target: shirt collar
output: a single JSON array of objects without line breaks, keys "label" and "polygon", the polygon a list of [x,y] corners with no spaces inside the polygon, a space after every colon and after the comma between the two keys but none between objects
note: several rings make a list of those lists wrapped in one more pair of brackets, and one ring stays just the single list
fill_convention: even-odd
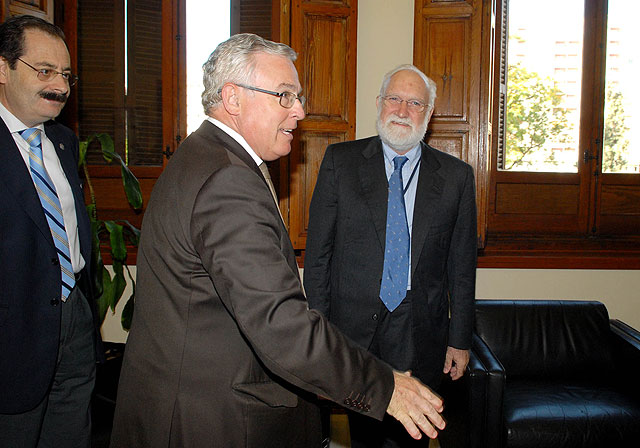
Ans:
[{"label": "shirt collar", "polygon": [[[23,122],[14,115],[0,102],[0,118],[2,118],[10,133],[17,133],[22,131],[28,128]],[[39,129],[44,133],[44,125],[41,123],[33,127]]]},{"label": "shirt collar", "polygon": [[260,166],[263,161],[255,152],[241,135],[237,132],[231,128],[220,121],[210,116],[206,118],[209,121],[231,137],[239,143],[252,158],[256,164],[256,165]]},{"label": "shirt collar", "polygon": [[[420,158],[421,154],[421,144],[419,143],[402,156],[404,156],[408,158],[407,166],[411,166]],[[384,142],[382,141],[383,152],[386,162],[393,165],[393,160],[398,154],[389,146]]]}]

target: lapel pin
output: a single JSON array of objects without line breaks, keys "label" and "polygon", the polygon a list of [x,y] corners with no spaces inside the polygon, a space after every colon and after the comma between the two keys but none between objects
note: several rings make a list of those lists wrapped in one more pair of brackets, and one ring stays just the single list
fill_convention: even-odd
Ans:
[{"label": "lapel pin", "polygon": [[65,147],[63,143],[61,143],[60,142],[59,147],[62,151],[63,149],[64,151]]}]

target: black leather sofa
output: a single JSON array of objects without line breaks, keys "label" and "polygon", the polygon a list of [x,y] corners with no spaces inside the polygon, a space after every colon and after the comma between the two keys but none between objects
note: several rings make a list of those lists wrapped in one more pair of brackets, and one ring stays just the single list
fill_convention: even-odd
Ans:
[{"label": "black leather sofa", "polygon": [[469,418],[470,445],[476,447],[499,448],[640,447],[640,333],[622,322],[609,319],[605,306],[600,302],[580,301],[534,300],[530,301],[478,300],[476,306],[476,325],[467,380],[470,393]]}]

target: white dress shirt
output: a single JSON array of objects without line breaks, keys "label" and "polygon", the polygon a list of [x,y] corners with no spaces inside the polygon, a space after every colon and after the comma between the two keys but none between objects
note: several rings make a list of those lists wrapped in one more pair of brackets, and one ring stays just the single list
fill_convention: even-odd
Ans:
[{"label": "white dress shirt", "polygon": [[[43,124],[39,124],[36,128],[41,129],[41,141],[44,166],[54,185],[61,204],[65,228],[67,234],[73,270],[77,274],[85,265],[85,261],[81,255],[74,198],[72,191],[52,142],[47,138]],[[29,128],[17,118],[0,102],[0,116],[13,137],[25,163],[27,169],[30,175],[29,154],[29,145],[19,132]]]}]

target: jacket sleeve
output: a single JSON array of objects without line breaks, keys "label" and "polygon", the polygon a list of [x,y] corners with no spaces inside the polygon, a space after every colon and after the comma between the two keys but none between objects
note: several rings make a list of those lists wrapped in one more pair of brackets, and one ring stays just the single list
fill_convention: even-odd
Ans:
[{"label": "jacket sleeve", "polygon": [[307,298],[310,307],[319,311],[326,317],[330,317],[331,277],[331,264],[333,256],[338,204],[338,199],[332,146],[328,146],[318,176],[309,209],[309,220],[305,253],[304,276],[304,285]]},{"label": "jacket sleeve", "polygon": [[273,373],[293,385],[343,404],[350,397],[357,398],[364,405],[358,411],[379,419],[384,416],[394,388],[392,371],[390,367],[349,341],[319,313],[308,308],[297,273],[290,266],[285,255],[290,248],[290,243],[271,195],[260,177],[245,166],[231,165],[217,172],[203,185],[194,203],[191,228],[192,240],[222,302],[260,361]]},{"label": "jacket sleeve", "polygon": [[475,290],[477,258],[477,218],[475,194],[475,183],[472,168],[465,164],[465,169],[461,177],[457,216],[453,230],[447,264],[450,300],[450,309],[451,315],[448,345],[460,349],[470,349],[474,316]]}]

